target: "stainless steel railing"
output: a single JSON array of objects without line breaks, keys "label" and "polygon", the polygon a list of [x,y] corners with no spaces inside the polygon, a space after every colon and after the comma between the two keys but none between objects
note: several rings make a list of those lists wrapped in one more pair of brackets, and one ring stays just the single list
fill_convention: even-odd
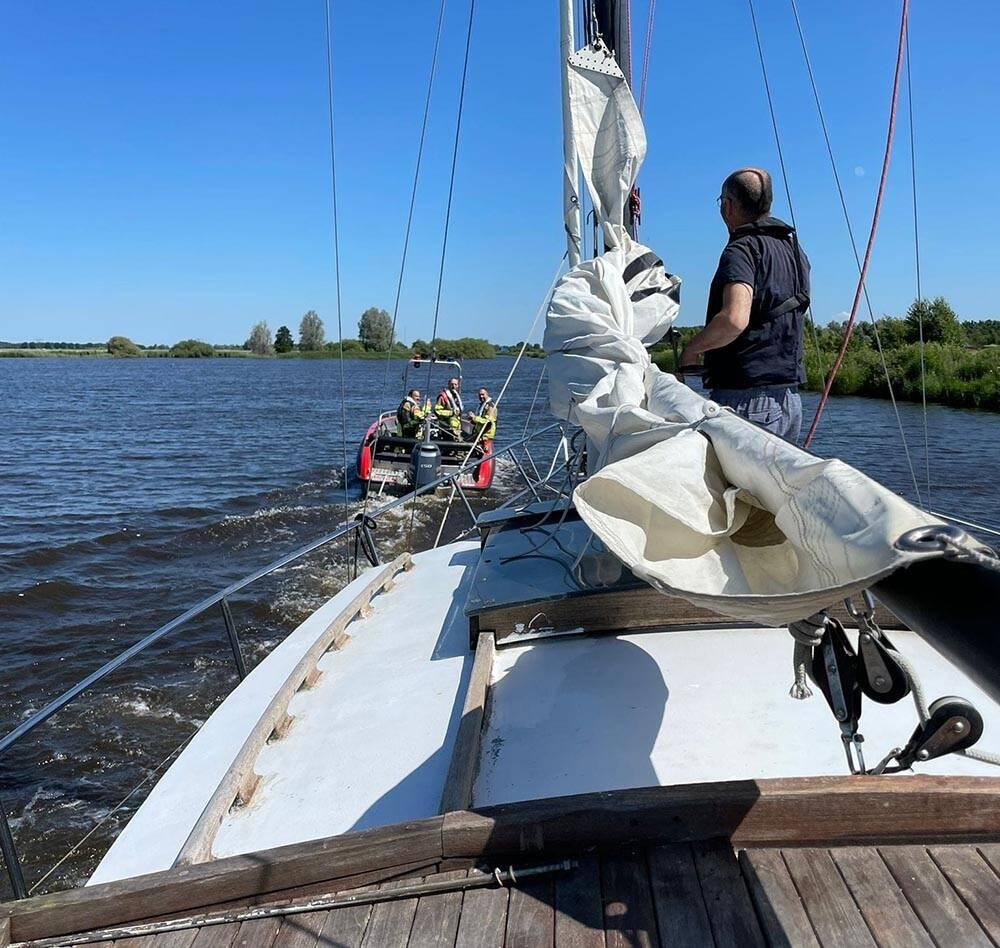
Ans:
[{"label": "stainless steel railing", "polygon": [[[484,456],[475,459],[423,486],[342,524],[335,530],[285,555],[200,601],[141,639],[69,688],[22,722],[0,740],[0,755],[5,753],[60,711],[148,648],[214,607],[219,606],[239,679],[245,678],[247,670],[238,631],[228,601],[230,597],[275,572],[347,535],[356,534],[360,549],[373,565],[378,565],[378,556],[371,528],[380,516],[444,485],[453,486],[474,522],[475,516],[460,482],[461,475],[488,460],[509,456],[527,487],[497,508],[505,507],[529,490],[538,499],[540,486],[562,493],[551,485],[557,474],[569,468],[571,462],[564,425],[553,423]],[[19,899],[29,895],[16,845],[5,808],[0,799],[0,847],[14,894]],[[560,431],[560,439],[546,475],[533,481],[514,452],[520,448],[525,452],[533,469],[538,470],[527,446],[529,442],[556,431]],[[565,457],[562,465],[557,463],[560,449]]]}]

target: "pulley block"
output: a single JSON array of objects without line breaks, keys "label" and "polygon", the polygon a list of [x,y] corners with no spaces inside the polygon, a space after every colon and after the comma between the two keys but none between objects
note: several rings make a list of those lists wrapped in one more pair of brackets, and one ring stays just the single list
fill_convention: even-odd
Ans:
[{"label": "pulley block", "polygon": [[812,677],[823,693],[835,717],[842,726],[847,722],[857,722],[861,715],[862,692],[859,680],[861,676],[858,658],[841,623],[828,615],[822,639],[819,645],[813,649]]},{"label": "pulley block", "polygon": [[970,747],[976,743],[982,735],[984,726],[982,716],[970,702],[960,697],[949,696],[940,698],[929,706],[929,719],[917,727],[907,745],[896,757],[901,769],[909,768],[916,762],[929,760]]},{"label": "pulley block", "polygon": [[889,704],[897,702],[910,693],[909,681],[903,669],[893,654],[895,650],[884,632],[874,632],[862,630],[859,635],[860,686],[864,694],[876,703]]}]

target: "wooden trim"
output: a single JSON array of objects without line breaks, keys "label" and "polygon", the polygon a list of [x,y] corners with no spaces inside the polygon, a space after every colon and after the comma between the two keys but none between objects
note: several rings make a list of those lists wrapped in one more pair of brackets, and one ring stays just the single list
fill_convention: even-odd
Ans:
[{"label": "wooden trim", "polygon": [[911,776],[907,777],[824,777],[732,782],[615,791],[515,803],[475,811],[455,812],[410,823],[362,831],[35,898],[0,906],[0,918],[10,918],[12,940],[20,941],[73,933],[192,910],[346,878],[389,868],[400,871],[414,863],[472,859],[494,861],[600,848],[727,837],[734,847],[970,842],[1000,839],[1000,782],[999,778]]},{"label": "wooden trim", "polygon": [[446,857],[509,858],[545,851],[546,855],[586,847],[617,846],[636,843],[685,842],[720,836],[730,838],[733,847],[864,844],[938,840],[967,841],[1000,837],[1000,779],[984,777],[849,777],[845,776],[728,782],[595,793],[510,804],[478,810],[444,814],[443,851]]},{"label": "wooden trim", "polygon": [[345,629],[353,620],[371,610],[370,600],[381,591],[391,589],[396,573],[412,568],[412,558],[405,552],[377,573],[323,631],[295,666],[282,686],[275,694],[236,755],[227,773],[209,800],[182,847],[175,861],[174,866],[190,865],[210,859],[212,845],[223,820],[234,804],[247,805],[260,780],[253,770],[253,766],[266,742],[282,738],[294,720],[288,713],[289,702],[300,688],[314,686],[320,674],[316,664],[328,650],[341,648],[349,638]]},{"label": "wooden trim", "polygon": [[[733,628],[762,627],[761,623],[728,617],[718,612],[690,603],[679,597],[664,594],[648,586],[623,589],[593,590],[557,598],[510,604],[480,610],[470,619],[470,636],[474,641],[478,632],[494,631],[498,644],[513,633],[517,624],[528,625],[540,611],[546,616],[545,624],[559,631],[581,628],[587,633],[632,631],[689,630],[711,628]],[[903,622],[880,603],[876,611],[876,619],[885,630],[908,628]],[[842,602],[836,601],[826,611],[838,619],[848,628],[858,628],[857,620],[850,616]]]},{"label": "wooden trim", "polygon": [[468,808],[472,801],[472,790],[479,763],[481,736],[495,652],[495,635],[491,632],[485,632],[478,637],[473,665],[460,722],[443,791],[439,812],[444,813]]},{"label": "wooden trim", "polygon": [[0,906],[0,917],[9,917],[12,939],[19,942],[92,930],[160,916],[175,915],[234,900],[392,868],[402,868],[418,862],[435,863],[442,859],[442,816],[286,846],[264,852],[242,855],[20,901]]}]

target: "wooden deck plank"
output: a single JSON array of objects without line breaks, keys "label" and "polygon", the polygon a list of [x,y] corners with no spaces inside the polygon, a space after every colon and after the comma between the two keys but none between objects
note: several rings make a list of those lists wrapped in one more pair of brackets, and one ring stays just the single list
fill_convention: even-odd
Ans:
[{"label": "wooden deck plank", "polygon": [[882,948],[935,948],[932,939],[906,899],[876,849],[869,847],[843,847],[831,849],[831,854],[878,945]]},{"label": "wooden deck plank", "polygon": [[235,922],[202,927],[192,943],[192,948],[230,948],[238,934],[241,923]]},{"label": "wooden deck plank", "polygon": [[932,858],[987,933],[996,942],[1000,942],[1000,879],[988,863],[973,846],[936,846],[929,849]]},{"label": "wooden deck plank", "polygon": [[650,848],[647,854],[648,867],[657,923],[661,942],[665,945],[696,948],[712,944],[713,938],[700,883],[691,848],[686,844],[667,844]]},{"label": "wooden deck plank", "polygon": [[601,888],[600,861],[596,854],[588,854],[579,858],[577,868],[567,873],[559,873],[555,878],[555,948],[604,948],[603,906]]},{"label": "wooden deck plank", "polygon": [[535,877],[518,884],[511,889],[505,938],[504,943],[505,948],[549,948],[553,945],[555,924],[554,911],[554,880],[550,877]]},{"label": "wooden deck plank", "polygon": [[555,876],[555,948],[604,948],[604,903],[601,897],[601,862],[595,853],[586,853],[577,860],[578,866],[570,872],[562,872]]},{"label": "wooden deck plank", "polygon": [[875,948],[876,944],[827,849],[787,849],[782,851],[784,860],[805,908],[817,937],[824,948],[842,948],[845,944],[857,948]]},{"label": "wooden deck plank", "polygon": [[143,936],[131,937],[119,939],[115,939],[112,944],[116,948],[152,948],[152,946],[155,935],[145,935]]},{"label": "wooden deck plank", "polygon": [[602,856],[601,867],[605,936],[607,948],[653,948],[660,945],[644,851],[635,849]]},{"label": "wooden deck plank", "polygon": [[1000,844],[994,843],[989,844],[981,844],[977,847],[984,858],[998,875],[1000,875]]},{"label": "wooden deck plank", "polygon": [[456,948],[501,948],[505,937],[509,899],[509,889],[498,887],[469,890],[465,893],[456,941]]},{"label": "wooden deck plank", "polygon": [[[233,948],[271,948],[282,925],[282,919],[278,917],[242,922],[233,944]],[[160,948],[159,943],[155,948]]]},{"label": "wooden deck plank", "polygon": [[320,933],[324,927],[329,911],[319,911],[285,916],[275,941],[275,948],[314,948],[317,944]]},{"label": "wooden deck plank", "polygon": [[165,933],[157,936],[154,944],[154,948],[190,948],[197,934],[197,929],[192,928]]},{"label": "wooden deck plank", "polygon": [[[437,948],[437,946],[454,946],[463,905],[463,890],[420,897],[418,901],[414,921],[409,937],[408,948]],[[467,870],[457,870],[438,874],[433,877],[434,881],[460,880],[468,876]]]},{"label": "wooden deck plank", "polygon": [[819,948],[819,944],[808,916],[779,850],[771,849],[742,850],[738,860],[752,898],[767,944],[783,948]]},{"label": "wooden deck plank", "polygon": [[880,849],[880,854],[898,885],[924,926],[939,946],[959,945],[971,948],[989,948],[993,944],[923,846],[889,846]]},{"label": "wooden deck plank", "polygon": [[764,948],[764,940],[741,872],[734,851],[728,841],[715,839],[692,844],[692,851],[712,931],[717,945],[737,944],[741,946]]},{"label": "wooden deck plank", "polygon": [[[377,903],[373,907],[361,945],[365,948],[405,948],[411,931],[418,900],[415,897]],[[387,883],[379,888],[393,888],[405,885],[413,884],[413,880],[402,880],[398,882]]]},{"label": "wooden deck plank", "polygon": [[372,910],[371,905],[359,905],[340,908],[329,911],[321,931],[319,942],[325,948],[360,948]]}]

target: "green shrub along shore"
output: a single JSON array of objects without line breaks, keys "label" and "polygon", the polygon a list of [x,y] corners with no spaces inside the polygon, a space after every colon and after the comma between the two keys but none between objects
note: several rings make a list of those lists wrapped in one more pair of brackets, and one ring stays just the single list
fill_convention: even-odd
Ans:
[{"label": "green shrub along shore", "polygon": [[[965,408],[1000,411],[1000,320],[961,321],[944,298],[914,301],[904,317],[884,317],[877,322],[877,332],[870,322],[857,321],[845,357],[832,388],[832,394],[889,398],[889,387],[879,350],[880,343],[895,397],[902,400],[921,402],[924,375],[927,402]],[[0,343],[0,357],[65,356],[117,358],[154,357],[300,358],[319,359],[340,357],[341,342],[326,340],[323,322],[313,310],[302,316],[297,344],[288,326],[281,326],[273,336],[266,322],[255,323],[246,342],[241,345],[213,345],[191,338],[172,345],[141,346],[122,336],[114,336],[105,343]],[[385,359],[391,345],[393,358],[436,355],[438,359],[486,359],[518,353],[521,343],[504,347],[479,338],[416,340],[408,346],[394,340],[389,312],[371,307],[359,318],[357,338],[343,339],[343,356],[352,359]],[[826,327],[807,327],[805,343],[806,389],[820,392],[843,338],[845,324],[831,321]],[[650,349],[654,362],[665,371],[675,370],[672,347],[663,341]],[[700,327],[680,327],[680,348]],[[527,347],[526,356],[542,357],[542,348],[536,342]],[[924,368],[921,372],[922,347]]]},{"label": "green shrub along shore", "polygon": [[[918,402],[922,400],[920,332],[923,327],[924,373],[927,402],[956,407],[1000,411],[1000,320],[961,321],[944,298],[914,301],[904,317],[884,317],[877,321],[877,337],[871,322],[856,320],[853,335],[831,390],[832,394],[889,398],[886,368],[896,399]],[[831,321],[826,327],[806,328],[805,359],[807,378],[805,390],[821,391],[843,339],[845,324]],[[652,349],[654,361],[664,371],[674,371],[673,350],[662,342]],[[698,331],[698,327],[681,327],[681,346]],[[880,341],[885,360],[885,368],[877,348]]]}]

